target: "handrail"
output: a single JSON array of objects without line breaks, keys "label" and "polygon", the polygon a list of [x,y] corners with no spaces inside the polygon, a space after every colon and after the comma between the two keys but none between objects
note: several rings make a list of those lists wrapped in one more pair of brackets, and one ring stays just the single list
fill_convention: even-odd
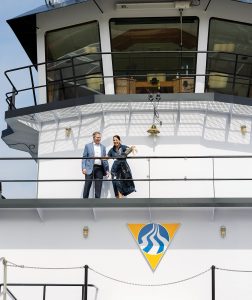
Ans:
[{"label": "handrail", "polygon": [[[46,157],[0,157],[0,162],[12,161],[17,169],[17,162],[35,160],[35,162],[42,161],[39,169],[43,168],[43,161],[52,161],[52,165],[61,159],[63,170],[65,164],[78,160],[77,170],[62,174],[61,170],[45,173],[39,173],[31,177],[26,174],[20,173],[14,177],[3,173],[0,177],[3,187],[3,193],[6,199],[0,194],[0,208],[52,207],[56,208],[63,207],[107,207],[193,207],[252,207],[252,193],[251,189],[252,173],[250,166],[252,162],[252,155],[209,155],[167,156],[128,156],[127,160],[132,172],[132,179],[119,179],[121,183],[129,180],[135,184],[136,191],[119,203],[115,197],[111,177],[96,180],[104,182],[100,201],[96,201],[93,197],[93,190],[91,190],[91,199],[83,199],[82,193],[85,182],[92,179],[86,179],[81,170],[81,164],[82,156]],[[32,186],[31,193],[23,199],[21,195],[15,195],[13,186],[26,183]],[[102,159],[109,159],[113,162],[113,158],[103,157],[96,157]],[[168,171],[160,172],[162,166]],[[34,187],[38,193],[34,196]],[[74,191],[71,189],[75,183]],[[58,190],[58,185],[62,186]]]},{"label": "handrail", "polygon": [[[197,155],[194,156],[191,155],[187,156],[131,156],[127,157],[127,160],[146,160],[169,159],[167,160],[176,159],[181,159],[185,160],[192,159],[212,159],[212,177],[189,177],[185,176],[181,177],[158,178],[160,177],[150,178],[134,178],[133,180],[137,182],[196,182],[202,182],[211,181],[215,182],[220,181],[252,181],[252,177],[216,177],[215,170],[215,159],[252,159],[252,155],[207,155],[203,156]],[[90,159],[90,157],[74,156],[75,157],[65,156],[63,157],[0,157],[0,161],[20,161],[35,160],[36,162],[42,160],[81,160],[86,158]],[[65,178],[57,179],[0,179],[0,183],[8,183],[37,182],[35,183],[44,182],[84,182],[90,180],[85,178],[81,179],[69,179]],[[105,156],[101,157],[95,157],[92,159],[111,160],[116,159]],[[113,179],[106,178],[105,180],[109,182],[113,180]],[[93,181],[104,181],[104,179],[96,179]],[[120,179],[120,181],[126,181],[129,179]],[[125,159],[124,157],[117,159]]]},{"label": "handrail", "polygon": [[4,72],[10,72],[31,67],[37,67],[42,65],[68,60],[66,59],[77,58],[82,56],[99,55],[111,55],[118,54],[122,55],[133,54],[166,54],[166,53],[170,54],[174,53],[177,54],[177,53],[181,54],[185,53],[204,54],[221,54],[236,55],[246,57],[251,57],[252,59],[252,55],[245,55],[241,53],[233,52],[216,51],[192,50],[182,50],[172,51],[166,50],[168,51],[128,51],[120,52],[116,51],[110,52],[100,52],[90,53],[80,54],[65,58],[61,58],[53,61],[52,60],[48,60],[48,61],[35,64],[31,64],[21,67],[10,69]]},{"label": "handrail", "polygon": [[[145,76],[149,72],[153,72],[158,73],[159,71],[163,73],[163,70],[138,70],[138,72],[143,72],[143,74],[136,74],[131,70],[121,70],[122,74],[104,76],[102,73],[102,69],[101,65],[102,61],[102,56],[107,55],[111,55],[113,56],[118,55],[123,56],[128,55],[165,54],[169,55],[174,54],[178,55],[185,54],[192,54],[196,55],[201,54],[205,54],[209,55],[209,59],[219,59],[217,56],[225,54],[226,56],[235,57],[232,61],[236,64],[233,73],[224,73],[207,67],[206,73],[197,74],[188,70],[182,68],[174,70],[174,72],[165,72],[166,76],[174,78],[180,78],[187,76],[194,78],[203,77],[207,80],[212,76],[227,77],[232,84],[232,94],[234,94],[235,84],[241,84],[245,86],[251,86],[252,76],[240,75],[237,74],[237,69],[240,56],[241,57],[252,58],[252,55],[245,55],[240,53],[236,53],[212,51],[193,51],[138,51],[116,52],[104,52],[86,53],[59,59],[54,61],[48,61],[22,67],[11,69],[4,72],[5,75],[12,87],[13,91],[6,93],[6,100],[9,106],[9,109],[16,109],[15,105],[12,100],[12,95],[18,95],[19,93],[32,90],[33,95],[34,105],[37,105],[36,96],[36,90],[52,85],[67,83],[74,83],[73,87],[81,86],[77,82],[78,79],[96,78],[98,74],[102,79],[111,78],[113,79],[118,78],[134,78],[136,79]],[[49,72],[48,65],[63,62],[67,62],[68,60],[72,66],[63,66],[60,68],[52,66],[52,71],[61,71],[65,68],[71,68],[73,76],[54,80],[51,81],[47,80],[47,83],[42,85],[35,85],[32,72],[32,68],[38,69],[41,66],[46,67],[46,71]],[[10,78],[10,74],[22,70],[29,70],[31,81],[31,87],[21,89],[17,89],[14,83]],[[90,64],[91,63],[101,63],[97,66],[101,69],[97,72],[78,75],[76,74],[75,69],[77,67]],[[87,57],[90,56],[100,56],[100,59],[95,59],[90,62],[74,63],[74,60],[81,57]],[[93,93],[101,93],[94,90]],[[211,74],[211,72],[215,72],[215,74]],[[242,82],[245,80],[249,82]],[[156,59],[160,59],[158,56]],[[185,71],[187,71],[186,76]]]},{"label": "handrail", "polygon": [[[8,286],[46,286],[44,285],[49,286],[70,286],[68,287],[72,286],[81,287],[85,285],[83,284],[63,284],[55,283],[57,284],[49,283],[8,283]],[[88,284],[89,287],[92,287],[98,290],[99,290],[98,287],[97,287],[93,284]],[[0,287],[4,286],[3,285],[3,283],[0,283]]]},{"label": "handrail", "polygon": [[[148,179],[142,178],[144,179],[138,179],[134,178],[133,180],[136,182],[183,182],[198,181],[196,182],[205,181],[252,181],[252,178],[200,178],[191,178],[185,177],[183,178],[162,178]],[[75,182],[98,181],[106,181],[103,179],[39,179],[9,180],[4,180],[0,179],[1,183],[21,183],[28,182],[26,183],[39,182]],[[120,181],[129,181],[129,179],[120,179]],[[112,181],[114,180],[112,179],[106,179],[107,182]]]},{"label": "handrail", "polygon": [[[43,287],[42,294],[43,292],[43,300],[46,300],[46,291],[47,287],[80,287],[81,289],[81,296],[80,300],[86,299],[87,300],[87,296],[85,299],[85,294],[86,290],[85,288],[86,284],[62,284],[44,283],[8,283],[8,287]],[[87,284],[88,287],[96,289],[95,290],[95,295],[94,300],[98,299],[97,298],[98,292],[99,291],[98,287],[93,284]],[[7,288],[7,292],[14,300],[18,300],[18,298],[16,298],[13,292],[11,292],[9,288]],[[4,284],[0,283],[0,292],[3,285]]]},{"label": "handrail", "polygon": [[[16,109],[16,107],[12,99],[13,95],[18,95],[18,93],[32,90],[33,91],[35,90],[34,89],[44,88],[53,84],[62,82],[62,80],[56,80],[54,81],[46,83],[48,84],[35,86],[32,88],[27,88],[13,91],[5,94],[6,97],[6,101],[9,106],[9,109],[12,110],[12,108]],[[194,77],[208,77],[215,76],[232,78],[241,79],[248,79],[252,80],[252,75],[251,77],[247,77],[239,75],[239,76],[235,75],[237,76],[230,75],[232,76],[222,75],[211,75],[210,73],[204,74],[198,74],[190,73],[189,76]],[[81,76],[71,77],[64,79],[65,84],[66,83],[70,82],[74,79],[83,78],[81,79],[90,78],[97,78],[95,75],[92,77],[92,73],[91,75],[85,75]],[[115,76],[102,76],[103,79],[107,78],[111,78],[115,79],[116,78],[123,78],[127,77],[128,78],[132,78],[133,75],[119,75]],[[167,76],[177,76],[181,77],[184,75],[179,75],[175,73],[166,73]],[[250,83],[246,83],[237,81],[234,82],[246,86],[250,86]],[[35,93],[33,92],[34,101],[34,105],[37,105]],[[135,78],[144,76],[142,75],[134,75]],[[75,85],[78,86],[78,84]]]},{"label": "handrail", "polygon": [[[208,155],[194,156],[191,155],[187,156],[128,156],[127,159],[179,159],[211,159],[220,158],[224,159],[245,158],[252,158],[252,155]],[[76,160],[87,158],[91,159],[89,158],[91,157],[76,156],[70,157],[72,156],[53,157],[47,156],[49,157],[44,157],[40,156],[42,157],[0,157],[0,161],[3,160],[65,160],[63,159],[70,160]],[[108,156],[105,156],[101,157],[94,157],[97,159],[101,159],[112,160],[115,158],[106,157]]]}]

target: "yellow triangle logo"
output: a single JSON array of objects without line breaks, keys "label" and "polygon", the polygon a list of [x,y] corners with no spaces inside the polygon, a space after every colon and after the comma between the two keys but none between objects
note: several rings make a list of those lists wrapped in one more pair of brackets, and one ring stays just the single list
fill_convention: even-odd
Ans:
[{"label": "yellow triangle logo", "polygon": [[173,224],[167,224],[149,223],[147,224],[128,224],[128,227],[131,232],[141,251],[148,263],[154,272],[166,251],[178,228],[181,225],[177,223]]}]

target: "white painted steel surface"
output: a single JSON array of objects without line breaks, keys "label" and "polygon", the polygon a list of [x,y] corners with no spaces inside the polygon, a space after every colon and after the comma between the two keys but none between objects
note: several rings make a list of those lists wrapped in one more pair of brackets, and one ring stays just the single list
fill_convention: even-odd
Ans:
[{"label": "white painted steel surface", "polygon": [[[251,209],[194,209],[177,208],[171,209],[161,208],[145,209],[100,209],[75,209],[5,210],[0,210],[1,255],[18,264],[55,267],[87,265],[103,273],[119,279],[136,283],[159,283],[175,281],[188,277],[208,268],[212,265],[235,269],[252,270]],[[202,104],[202,109],[191,110],[182,103],[182,108],[176,103],[173,109],[160,110],[160,118],[163,122],[159,138],[148,137],[146,131],[152,123],[153,114],[151,109],[129,109],[127,105],[121,105],[114,113],[107,104],[107,109],[97,109],[98,104],[79,107],[79,113],[72,107],[72,117],[67,110],[66,115],[49,112],[38,114],[36,121],[20,119],[23,122],[39,131],[39,156],[81,156],[85,143],[90,142],[92,131],[99,130],[103,133],[103,142],[107,148],[111,147],[113,134],[121,135],[125,144],[138,146],[138,155],[144,156],[165,155],[169,156],[212,155],[251,155],[251,116],[250,107],[246,113],[238,114],[240,107],[236,106],[231,109],[229,104],[215,105]],[[44,34],[50,30],[94,20],[98,20],[101,31],[101,51],[110,51],[109,19],[119,17],[158,17],[179,16],[179,12],[167,10],[123,12],[115,11],[112,1],[102,1],[103,15],[92,2],[93,1],[37,15],[37,26],[38,58],[39,62],[45,61]],[[99,298],[105,300],[152,299],[195,300],[211,300],[211,279],[209,273],[189,282],[162,288],[146,288],[119,284],[90,273],[90,281],[99,287]],[[151,182],[149,190],[149,184],[136,182],[137,192],[129,197],[213,197],[242,197],[251,196],[251,182],[216,182],[214,188],[212,182],[173,182],[165,183]],[[150,223],[148,222],[171,223],[175,222],[182,224],[155,273],[151,271],[127,228],[127,223]],[[200,21],[198,50],[207,51],[208,22],[211,17],[230,19],[236,21],[251,22],[251,8],[233,1],[213,1],[206,13],[204,9],[208,1],[202,1],[202,6],[183,11],[184,16],[198,16]],[[212,160],[173,159],[173,160],[150,160],[151,178],[180,177],[196,178],[213,176]],[[216,278],[216,299],[251,299],[251,274],[225,273],[218,272]],[[40,271],[10,268],[7,279],[11,282],[38,282],[83,283],[83,271]],[[82,179],[80,161],[76,160],[63,161],[57,160],[39,162],[38,179]],[[215,159],[214,177],[252,177],[251,159],[241,160]],[[81,198],[83,183],[40,183],[38,189],[38,197],[73,198]],[[148,178],[148,160],[128,160],[135,178]],[[104,76],[112,76],[112,64],[110,56],[103,57]],[[197,73],[205,73],[206,55],[198,54]],[[113,80],[106,79],[105,84],[106,94],[114,94]],[[198,77],[196,83],[196,93],[204,92],[204,78]],[[106,182],[103,189],[103,196],[111,197],[113,193],[110,183]],[[227,235],[225,239],[220,238],[219,229],[223,224],[227,227]],[[39,68],[40,85],[45,83],[45,69]],[[83,226],[89,226],[90,232],[88,239],[82,237]],[[240,131],[240,127],[244,123],[249,131],[244,137]],[[65,137],[65,127],[72,127],[72,133],[69,139]],[[40,94],[40,103],[45,103],[45,89]],[[70,297],[69,291],[61,294],[60,300],[65,296]],[[26,299],[36,299],[30,293]],[[71,293],[71,299],[76,299],[76,294]],[[56,295],[52,292],[49,299]]]}]

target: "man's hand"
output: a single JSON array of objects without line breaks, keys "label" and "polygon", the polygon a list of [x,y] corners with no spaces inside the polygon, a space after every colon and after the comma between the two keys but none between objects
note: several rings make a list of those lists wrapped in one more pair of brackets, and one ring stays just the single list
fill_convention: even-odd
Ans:
[{"label": "man's hand", "polygon": [[86,174],[86,169],[82,169],[82,172],[85,176]]},{"label": "man's hand", "polygon": [[109,179],[111,175],[109,171],[107,171],[106,174],[106,178]]}]

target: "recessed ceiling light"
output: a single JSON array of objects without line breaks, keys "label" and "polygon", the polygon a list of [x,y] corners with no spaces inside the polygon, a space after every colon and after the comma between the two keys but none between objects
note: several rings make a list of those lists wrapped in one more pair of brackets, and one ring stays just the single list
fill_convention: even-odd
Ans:
[{"label": "recessed ceiling light", "polygon": [[252,4],[252,0],[231,0],[234,1],[243,3]]}]

